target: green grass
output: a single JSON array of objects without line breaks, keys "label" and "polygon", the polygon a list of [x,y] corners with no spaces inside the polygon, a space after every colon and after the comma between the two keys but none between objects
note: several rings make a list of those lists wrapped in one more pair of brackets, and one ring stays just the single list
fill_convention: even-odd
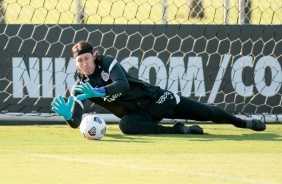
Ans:
[{"label": "green grass", "polygon": [[201,125],[207,134],[201,135],[136,135],[132,136],[121,134],[116,124],[107,125],[107,134],[101,141],[90,141],[83,138],[78,129],[72,129],[65,125],[42,125],[20,126],[0,126],[0,183],[49,183],[58,183],[62,184],[83,183],[172,183],[282,183],[281,175],[282,165],[282,125],[268,125],[267,130],[263,132],[256,132],[245,129],[237,129],[230,125],[223,125],[205,124]]}]

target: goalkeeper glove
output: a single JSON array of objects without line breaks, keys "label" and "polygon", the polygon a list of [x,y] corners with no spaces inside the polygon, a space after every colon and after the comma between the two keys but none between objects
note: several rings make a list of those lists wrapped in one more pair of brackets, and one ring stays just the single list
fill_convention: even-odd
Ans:
[{"label": "goalkeeper glove", "polygon": [[54,101],[50,104],[54,107],[51,108],[52,110],[65,118],[65,120],[70,120],[72,117],[71,109],[73,105],[74,101],[74,96],[70,96],[67,103],[65,101],[61,95],[58,96],[58,97],[54,99]]},{"label": "goalkeeper glove", "polygon": [[77,95],[77,100],[84,100],[88,98],[97,97],[104,97],[106,94],[105,88],[104,87],[98,88],[92,88],[92,86],[87,82],[86,84],[82,83],[79,85],[75,86],[74,91],[79,92],[84,94]]}]

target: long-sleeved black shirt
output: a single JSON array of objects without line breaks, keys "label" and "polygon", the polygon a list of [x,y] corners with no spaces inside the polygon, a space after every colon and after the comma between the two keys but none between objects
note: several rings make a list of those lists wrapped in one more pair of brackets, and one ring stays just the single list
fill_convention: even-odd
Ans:
[{"label": "long-sleeved black shirt", "polygon": [[[89,82],[93,88],[105,87],[106,93],[106,97],[95,97],[88,99],[94,103],[103,107],[107,109],[115,115],[120,118],[130,113],[135,111],[144,109],[146,105],[155,100],[156,96],[156,92],[159,88],[159,87],[151,85],[150,84],[138,79],[132,78],[117,61],[116,59],[110,56],[101,56],[101,60],[97,63],[93,74],[86,76],[82,75],[78,75],[76,83],[74,85],[79,85],[80,81],[84,83]],[[76,100],[72,109],[73,115],[71,119],[66,122],[73,128],[79,127],[84,111],[84,104],[85,100],[82,101]],[[72,95],[77,96],[78,92],[72,91]]]}]

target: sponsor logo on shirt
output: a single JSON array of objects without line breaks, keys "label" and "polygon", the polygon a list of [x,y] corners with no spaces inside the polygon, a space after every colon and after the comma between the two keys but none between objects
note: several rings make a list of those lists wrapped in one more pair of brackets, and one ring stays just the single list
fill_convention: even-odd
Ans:
[{"label": "sponsor logo on shirt", "polygon": [[103,97],[104,101],[110,102],[114,101],[122,95],[122,93],[117,93],[119,94],[111,95]]},{"label": "sponsor logo on shirt", "polygon": [[173,94],[170,92],[166,92],[161,96],[160,96],[158,100],[155,102],[158,104],[162,104],[169,96],[171,100],[172,98],[173,100]]},{"label": "sponsor logo on shirt", "polygon": [[101,73],[102,80],[103,79],[106,83],[109,79],[109,74],[107,73],[103,70]]}]

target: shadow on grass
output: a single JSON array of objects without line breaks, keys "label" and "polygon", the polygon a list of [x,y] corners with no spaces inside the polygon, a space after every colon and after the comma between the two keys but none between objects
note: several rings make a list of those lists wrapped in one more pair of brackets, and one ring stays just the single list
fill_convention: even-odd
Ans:
[{"label": "shadow on grass", "polygon": [[191,135],[173,134],[169,134],[151,135],[153,134],[147,135],[135,135],[115,134],[109,134],[105,136],[112,138],[109,140],[105,140],[103,141],[116,142],[130,142],[147,143],[151,143],[152,141],[152,137],[158,138],[171,138],[176,139],[174,138],[181,139],[187,139],[187,141],[219,141],[223,140],[242,141],[248,141],[246,140],[255,141],[282,141],[282,136],[274,133],[254,133],[250,134],[232,135],[224,135],[210,134],[206,133],[202,135]]},{"label": "shadow on grass", "polygon": [[272,133],[254,133],[250,134],[232,135],[223,135],[209,134],[205,134],[201,136],[197,135],[198,136],[190,140],[193,141],[200,141],[198,140],[205,141],[214,141],[223,140],[242,141],[250,140],[255,141],[282,141],[282,136],[278,134]]},{"label": "shadow on grass", "polygon": [[[136,135],[129,135],[120,133],[112,134],[106,134],[106,137],[108,137],[111,139],[102,139],[102,141],[115,142],[129,142],[146,143],[150,143],[155,142],[153,138],[159,139],[163,137],[163,138],[168,139],[166,138],[179,139],[187,139],[187,141],[219,141],[223,140],[242,141],[250,140],[254,141],[282,141],[282,133],[258,132],[251,132],[253,133],[231,134],[216,134],[206,133],[202,135],[188,134],[185,135],[181,134],[156,134],[142,135],[144,134]],[[7,126],[7,125],[11,126],[18,125],[19,127],[19,124],[15,124],[11,123],[3,124],[0,123],[0,127],[2,125]],[[50,123],[47,125],[61,125],[59,124],[55,124],[57,123],[51,124]],[[30,124],[20,124],[20,126],[28,125]],[[272,130],[275,131],[275,129]]]},{"label": "shadow on grass", "polygon": [[145,143],[152,143],[151,135],[134,135],[118,134],[106,134],[106,138],[107,137],[111,139],[102,139],[102,141],[109,142],[128,142]]}]

